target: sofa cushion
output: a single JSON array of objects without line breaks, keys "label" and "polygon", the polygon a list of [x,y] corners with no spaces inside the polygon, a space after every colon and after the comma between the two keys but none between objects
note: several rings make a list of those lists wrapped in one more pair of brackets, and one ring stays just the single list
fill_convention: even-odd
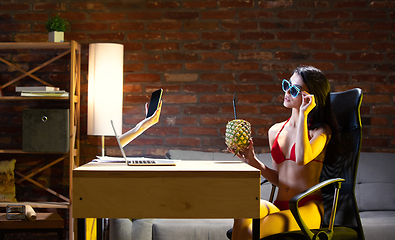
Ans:
[{"label": "sofa cushion", "polygon": [[360,158],[359,162],[355,192],[359,211],[374,211],[391,210],[395,211],[395,175],[393,172],[395,168],[395,154],[389,153],[367,153],[365,152],[360,154]]},{"label": "sofa cushion", "polygon": [[153,224],[153,228],[152,232],[153,240],[173,240],[177,239],[188,240],[205,239],[228,240],[226,233],[228,229],[232,228],[233,224],[233,219],[157,219]]},{"label": "sofa cushion", "polygon": [[370,239],[391,240],[394,238],[395,234],[394,221],[395,223],[395,211],[372,211],[368,212],[361,212],[360,215],[364,233],[366,239]]}]

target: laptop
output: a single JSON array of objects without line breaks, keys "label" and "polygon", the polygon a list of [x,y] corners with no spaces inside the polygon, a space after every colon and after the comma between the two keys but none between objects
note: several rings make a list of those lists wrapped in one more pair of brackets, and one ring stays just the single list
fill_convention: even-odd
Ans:
[{"label": "laptop", "polygon": [[[156,159],[140,157],[126,157],[123,147],[117,134],[112,120],[111,119],[111,124],[118,144],[124,160],[128,166],[149,166],[153,165],[158,166],[175,166],[176,164],[175,160],[161,159]],[[117,158],[111,157],[106,157],[109,158],[115,159]]]}]

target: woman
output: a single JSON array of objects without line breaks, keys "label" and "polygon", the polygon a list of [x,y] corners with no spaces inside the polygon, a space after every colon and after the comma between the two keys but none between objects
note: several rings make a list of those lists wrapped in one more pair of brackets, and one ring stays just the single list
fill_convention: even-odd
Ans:
[{"label": "woman", "polygon": [[[237,154],[240,159],[260,170],[263,177],[278,187],[277,199],[274,204],[261,199],[261,213],[260,230],[261,238],[274,234],[287,231],[300,230],[290,211],[288,205],[289,200],[294,196],[319,183],[319,179],[328,143],[331,139],[332,129],[336,131],[336,126],[331,109],[329,96],[330,86],[327,79],[320,70],[310,67],[300,67],[294,70],[290,80],[283,80],[282,87],[285,93],[283,105],[287,108],[292,109],[291,116],[288,120],[274,125],[270,128],[268,133],[273,165],[272,169],[266,166],[258,160],[254,152],[252,139],[248,148]],[[299,206],[300,213],[309,228],[320,228],[321,218],[323,214],[322,194],[318,191],[300,201]],[[232,240],[251,239],[252,233],[252,219],[235,219],[232,236]]]}]

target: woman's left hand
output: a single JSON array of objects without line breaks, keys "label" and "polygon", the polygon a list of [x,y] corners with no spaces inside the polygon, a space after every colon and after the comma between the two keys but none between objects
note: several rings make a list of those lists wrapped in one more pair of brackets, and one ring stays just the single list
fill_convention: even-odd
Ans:
[{"label": "woman's left hand", "polygon": [[306,92],[302,92],[302,103],[300,107],[301,112],[302,112],[307,116],[316,105],[315,99],[314,95],[309,94]]}]

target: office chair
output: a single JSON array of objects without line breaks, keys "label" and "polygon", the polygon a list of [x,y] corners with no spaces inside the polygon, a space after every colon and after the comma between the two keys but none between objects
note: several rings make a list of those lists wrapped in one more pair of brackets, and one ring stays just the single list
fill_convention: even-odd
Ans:
[{"label": "office chair", "polygon": [[[260,240],[272,240],[276,239],[289,240],[303,240],[322,239],[320,240],[353,239],[364,240],[364,236],[355,196],[355,184],[361,144],[362,136],[362,129],[360,117],[360,107],[362,100],[362,90],[357,88],[349,91],[330,93],[330,99],[334,113],[339,125],[340,137],[337,146],[329,146],[328,147],[320,178],[320,183],[304,192],[297,195],[292,198],[289,203],[290,209],[301,230],[281,233],[266,237]],[[310,230],[305,224],[298,211],[298,203],[300,199],[322,188],[324,208],[324,214],[321,229]],[[273,195],[273,191],[269,200],[272,201]]]}]

